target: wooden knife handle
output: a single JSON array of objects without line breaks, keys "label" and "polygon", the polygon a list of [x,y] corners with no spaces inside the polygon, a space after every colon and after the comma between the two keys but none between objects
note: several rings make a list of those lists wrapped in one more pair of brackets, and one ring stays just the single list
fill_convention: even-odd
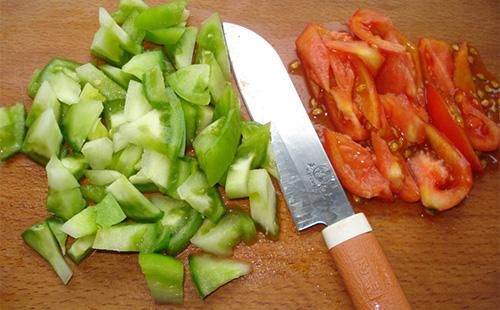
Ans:
[{"label": "wooden knife handle", "polygon": [[327,227],[323,231],[323,235],[350,296],[356,309],[394,309],[403,310],[411,308],[391,267],[366,218],[361,212]]}]

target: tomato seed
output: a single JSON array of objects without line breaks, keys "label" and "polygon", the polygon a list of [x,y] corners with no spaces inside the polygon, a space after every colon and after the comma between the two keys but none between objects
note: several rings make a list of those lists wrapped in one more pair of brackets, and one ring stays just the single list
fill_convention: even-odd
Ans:
[{"label": "tomato seed", "polygon": [[470,47],[469,49],[469,53],[472,55],[476,56],[478,54],[477,50],[473,47]]},{"label": "tomato seed", "polygon": [[484,107],[489,107],[490,105],[490,101],[486,99],[484,99],[481,101],[481,105]]},{"label": "tomato seed", "polygon": [[477,92],[477,94],[480,99],[484,98],[484,96],[485,94],[483,90],[479,89]]},{"label": "tomato seed", "polygon": [[468,56],[468,62],[471,64],[475,63],[474,62],[474,57],[472,56]]},{"label": "tomato seed", "polygon": [[475,75],[478,76],[476,77],[483,81],[487,79],[485,78],[484,74],[480,73],[479,73]]},{"label": "tomato seed", "polygon": [[322,109],[317,107],[318,108],[314,108],[312,112],[313,115],[316,116],[317,116],[323,113],[323,110]]}]

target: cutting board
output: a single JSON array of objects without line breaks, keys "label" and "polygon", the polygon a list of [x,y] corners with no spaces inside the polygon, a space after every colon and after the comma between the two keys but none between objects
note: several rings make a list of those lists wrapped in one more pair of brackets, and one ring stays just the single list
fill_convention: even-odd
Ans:
[{"label": "cutting board", "polygon": [[[467,199],[451,211],[433,216],[427,215],[421,205],[398,202],[391,204],[371,200],[354,206],[367,215],[414,309],[496,309],[500,305],[499,242],[499,172],[496,163],[474,178],[474,186]],[[20,154],[0,164],[0,309],[35,309],[149,309],[157,307],[150,296],[135,254],[95,253],[78,266],[73,265],[74,277],[65,287],[46,262],[22,241],[20,234],[28,226],[47,217],[44,205],[47,193],[47,183],[44,169]],[[425,36],[454,41],[465,40],[473,44],[481,53],[488,67],[499,77],[499,5],[497,1],[410,1],[403,3],[394,0],[354,2],[334,1],[193,1],[189,5],[192,24],[197,25],[214,11],[219,12],[223,20],[241,24],[261,34],[275,47],[286,65],[295,59],[294,40],[309,20],[325,23],[333,20],[345,21],[359,7],[377,9],[389,15],[399,30],[413,40]],[[204,309],[351,309],[352,305],[336,269],[326,250],[318,226],[297,234],[283,199],[279,198],[279,214],[281,230],[278,241],[267,240],[261,235],[259,241],[251,246],[237,246],[234,257],[253,263],[253,273],[223,287],[203,301],[197,295],[190,277],[186,271],[184,307]],[[0,105],[10,105],[18,101],[30,106],[31,101],[26,94],[26,88],[33,70],[42,67],[53,55],[85,62],[90,60],[89,49],[94,34],[98,27],[98,6],[114,11],[119,1],[33,1],[1,0],[0,8]],[[305,103],[309,98],[301,77],[294,76],[293,81]],[[191,248],[180,257],[185,262],[187,252],[196,250]],[[160,1],[147,1],[154,5]]]}]

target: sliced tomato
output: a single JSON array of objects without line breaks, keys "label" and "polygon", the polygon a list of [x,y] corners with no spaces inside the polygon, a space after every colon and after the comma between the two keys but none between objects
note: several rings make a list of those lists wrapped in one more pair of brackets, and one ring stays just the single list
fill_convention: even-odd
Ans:
[{"label": "sliced tomato", "polygon": [[473,148],[480,151],[493,151],[498,149],[500,141],[500,130],[497,124],[490,119],[482,112],[478,106],[473,104],[473,98],[460,91],[458,94],[463,98],[460,103],[460,107],[464,123],[465,134],[471,143]]},{"label": "sliced tomato", "polygon": [[350,60],[356,76],[353,94],[353,101],[357,103],[360,108],[363,115],[373,128],[380,129],[382,125],[382,107],[375,86],[373,79],[363,62],[356,57],[351,57]]},{"label": "sliced tomato", "polygon": [[[341,97],[334,98],[331,94],[325,93],[323,97],[325,106],[327,111],[328,117],[336,129],[345,134],[349,135],[354,141],[361,141],[365,140],[369,137],[369,133],[360,121],[361,114],[355,105],[348,102],[341,104],[342,100],[348,100]],[[346,106],[343,111],[339,110],[339,101],[341,106]]]},{"label": "sliced tomato", "polygon": [[404,177],[402,169],[397,159],[394,155],[390,150],[385,140],[384,140],[379,136],[375,133],[372,132],[371,139],[373,150],[375,154],[376,160],[376,166],[381,173],[390,183],[390,187],[392,192],[396,193],[400,192],[403,186]]},{"label": "sliced tomato", "polygon": [[328,48],[353,55],[359,57],[363,62],[369,70],[372,75],[376,75],[378,71],[382,65],[384,61],[384,56],[375,48],[369,46],[366,42],[362,41],[347,41],[333,40],[329,40],[324,42]]},{"label": "sliced tomato", "polygon": [[453,82],[453,61],[450,44],[442,41],[424,38],[421,38],[418,43],[418,51],[419,51],[423,74],[424,78],[432,85],[442,92],[447,96],[453,96],[455,90],[455,86]]},{"label": "sliced tomato", "polygon": [[[426,88],[427,101],[427,105],[432,124],[450,140],[453,144],[463,155],[467,159],[471,165],[473,170],[478,171],[482,170],[480,162],[474,150],[465,133],[464,128],[459,125],[455,120],[461,117],[457,109],[453,106],[448,105],[443,97],[438,92],[435,88],[428,84]],[[455,111],[456,115],[452,115],[451,111]]]},{"label": "sliced tomato", "polygon": [[463,156],[451,143],[447,138],[431,125],[427,124],[425,127],[427,138],[432,147],[439,157],[437,158],[428,153],[421,151],[409,159],[409,165],[414,175],[420,190],[421,198],[423,204],[426,208],[437,211],[441,211],[449,209],[455,206],[462,201],[469,192],[472,185],[472,175],[470,163]]},{"label": "sliced tomato", "polygon": [[348,24],[352,32],[358,37],[371,45],[374,45],[384,51],[390,53],[405,53],[405,48],[400,44],[383,39],[384,35],[394,29],[394,27],[390,19],[384,15],[380,13],[364,9],[358,9],[350,19]]},{"label": "sliced tomato", "polygon": [[382,94],[389,93],[400,94],[404,94],[413,99],[417,97],[417,88],[412,70],[413,65],[408,54],[403,54],[399,55],[391,55],[387,57],[385,62],[376,78],[377,91]]},{"label": "sliced tomato", "polygon": [[405,95],[384,94],[379,96],[383,106],[385,114],[390,124],[394,127],[399,130],[403,137],[410,143],[422,143],[425,139],[425,131],[424,127],[425,123],[418,115],[416,111],[415,105],[411,104]]},{"label": "sliced tomato", "polygon": [[454,68],[453,79],[455,86],[469,95],[474,96],[476,93],[476,89],[474,81],[472,78],[472,75],[469,63],[469,56],[467,43],[463,42],[460,46],[458,51],[454,54]]},{"label": "sliced tomato", "polygon": [[420,193],[415,181],[412,176],[405,160],[399,153],[392,153],[389,148],[386,141],[382,139],[379,135],[372,133],[372,145],[376,158],[376,166],[381,173],[390,183],[390,187],[393,193],[397,193],[401,199],[407,202],[415,202],[420,200]]},{"label": "sliced tomato", "polygon": [[374,162],[370,151],[352,140],[349,136],[332,131],[325,128],[323,133],[325,144],[325,149],[334,168],[343,186],[352,193],[361,197],[369,199],[375,197],[379,197],[386,200],[394,200],[391,192],[389,182],[380,173],[377,169]]},{"label": "sliced tomato", "polygon": [[330,84],[330,63],[329,56],[330,52],[322,40],[318,30],[320,27],[317,23],[311,22],[305,28],[296,41],[296,50],[304,69],[307,73],[307,77],[325,90],[330,90],[329,82]]}]

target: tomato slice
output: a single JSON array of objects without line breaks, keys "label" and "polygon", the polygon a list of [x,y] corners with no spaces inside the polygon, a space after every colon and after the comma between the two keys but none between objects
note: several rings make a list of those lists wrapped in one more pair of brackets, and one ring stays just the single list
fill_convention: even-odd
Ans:
[{"label": "tomato slice", "polygon": [[390,124],[398,130],[409,143],[422,143],[425,139],[425,130],[424,128],[425,122],[418,116],[416,106],[410,103],[405,95],[395,95],[390,93],[379,96],[383,106],[385,114]]},{"label": "tomato slice", "polygon": [[349,136],[329,130],[325,128],[323,133],[325,144],[325,149],[334,168],[343,186],[352,193],[361,197],[369,199],[375,197],[379,197],[386,200],[393,200],[393,198],[388,181],[383,177],[377,169],[374,162],[370,151],[352,140]]},{"label": "tomato slice", "polygon": [[[361,114],[355,105],[349,102],[342,103],[342,100],[348,100],[338,96],[336,100],[329,94],[325,93],[323,97],[328,116],[328,117],[336,129],[345,134],[349,135],[353,140],[358,141],[366,140],[369,136],[369,134],[360,121]],[[342,112],[338,107],[339,101],[341,106],[346,106]]]},{"label": "tomato slice", "polygon": [[399,55],[391,55],[387,57],[385,62],[376,78],[377,90],[382,94],[389,93],[400,94],[404,94],[413,99],[417,97],[417,88],[412,70],[413,65],[408,54],[403,54]]},{"label": "tomato slice", "polygon": [[382,109],[373,79],[368,70],[362,61],[355,57],[351,57],[351,63],[356,75],[355,85],[353,93],[354,102],[356,102],[361,109],[362,113],[371,126],[377,129],[381,128],[382,124],[381,118],[382,116]]},{"label": "tomato slice", "polygon": [[463,156],[451,143],[447,138],[431,125],[427,124],[425,129],[428,140],[440,159],[435,158],[429,153],[421,151],[409,159],[409,165],[414,175],[420,190],[422,203],[427,208],[434,211],[441,211],[449,209],[455,206],[462,201],[469,192],[472,185],[472,175],[470,163]]},{"label": "tomato slice", "polygon": [[458,51],[454,54],[454,68],[453,79],[456,87],[460,89],[469,95],[475,96],[476,92],[475,84],[472,78],[472,75],[469,63],[469,56],[467,43],[463,42],[460,46]]},{"label": "tomato slice", "polygon": [[395,28],[389,18],[380,13],[364,9],[358,9],[353,15],[348,22],[349,27],[354,34],[362,40],[365,41],[371,45],[374,45],[384,51],[390,53],[405,53],[405,48],[400,44],[383,39],[383,36]]},{"label": "tomato slice", "polygon": [[397,193],[401,199],[407,202],[415,202],[420,200],[420,193],[416,183],[410,172],[407,164],[403,157],[398,153],[392,153],[389,148],[386,141],[382,139],[379,135],[372,133],[372,145],[376,158],[376,166],[383,176],[389,181],[392,192]]},{"label": "tomato slice", "polygon": [[332,40],[328,40],[324,42],[328,48],[353,55],[359,57],[363,62],[369,70],[372,75],[376,75],[378,71],[382,65],[384,61],[384,56],[375,48],[369,46],[366,42],[362,41],[348,41]]},{"label": "tomato slice", "polygon": [[459,92],[457,97],[461,95],[462,101],[460,102],[460,106],[464,123],[465,133],[472,145],[474,149],[481,151],[493,151],[499,148],[500,134],[500,130],[497,124],[490,119],[478,108],[472,103],[474,99],[473,98],[460,91]]},{"label": "tomato slice", "polygon": [[305,28],[296,41],[296,50],[304,69],[307,73],[307,77],[324,89],[329,90],[330,88],[330,63],[329,56],[330,52],[322,40],[318,30],[320,27],[317,23],[311,22]]},{"label": "tomato slice", "polygon": [[451,48],[447,42],[424,38],[421,38],[418,43],[418,48],[422,65],[422,69],[425,79],[435,87],[448,96],[453,96],[455,90],[455,86],[453,82],[453,60],[451,52]]},{"label": "tomato slice", "polygon": [[454,109],[454,106],[449,107],[442,96],[438,92],[435,88],[430,85],[427,85],[426,90],[428,110],[431,118],[432,124],[450,140],[453,144],[463,155],[467,159],[471,165],[473,170],[477,171],[481,171],[482,169],[479,159],[475,152],[464,131],[464,128],[458,125],[454,118],[458,119],[460,116],[458,111],[454,112],[458,115],[452,116],[450,109]]}]

